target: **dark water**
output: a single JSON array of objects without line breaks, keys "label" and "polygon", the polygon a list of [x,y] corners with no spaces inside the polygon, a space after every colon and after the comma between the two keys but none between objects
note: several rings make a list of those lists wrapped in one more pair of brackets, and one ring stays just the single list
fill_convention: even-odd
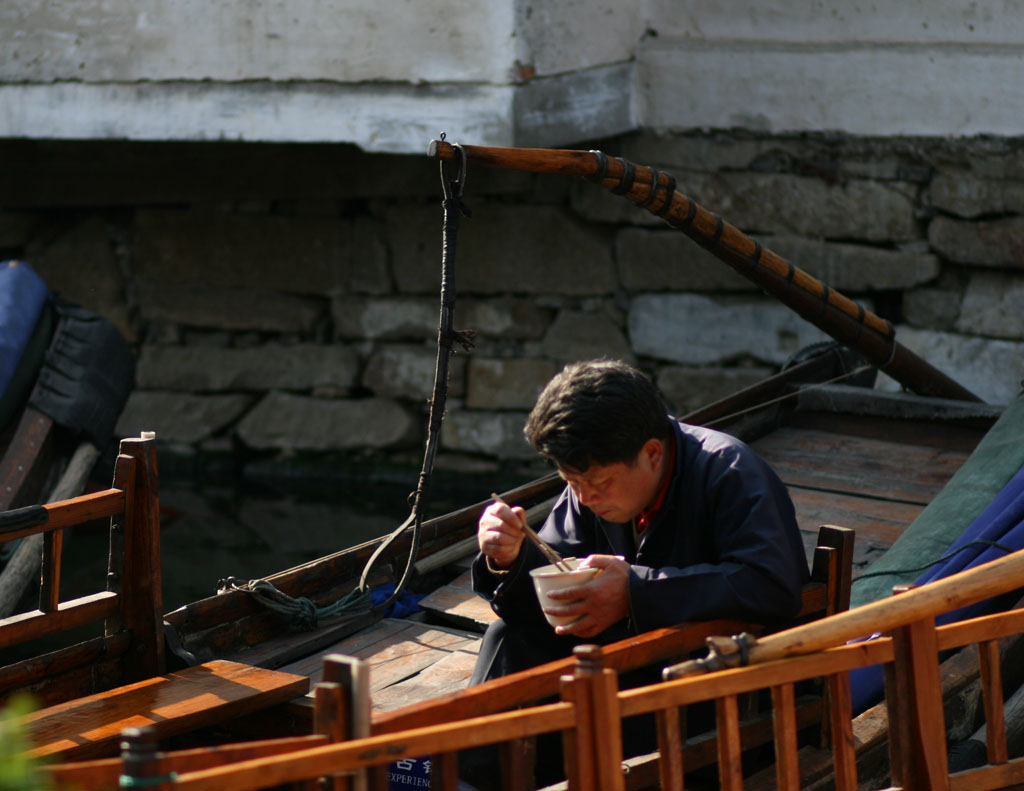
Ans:
[{"label": "dark water", "polygon": [[[409,516],[408,486],[379,484],[354,484],[320,492],[320,497],[283,493],[278,489],[237,488],[232,486],[199,486],[192,482],[172,481],[160,484],[162,574],[164,613],[190,602],[217,594],[218,581],[231,575],[243,580],[260,578],[387,534]],[[96,523],[78,529],[66,539],[61,600],[105,589],[108,547],[108,524]],[[455,507],[447,500],[434,500],[429,514]]]},{"label": "dark water", "polygon": [[320,501],[285,495],[268,496],[226,488],[195,489],[181,484],[161,487],[162,532],[161,541],[165,611],[216,593],[218,580],[231,575],[246,580],[265,576],[389,533],[409,515],[405,489],[338,492]]}]

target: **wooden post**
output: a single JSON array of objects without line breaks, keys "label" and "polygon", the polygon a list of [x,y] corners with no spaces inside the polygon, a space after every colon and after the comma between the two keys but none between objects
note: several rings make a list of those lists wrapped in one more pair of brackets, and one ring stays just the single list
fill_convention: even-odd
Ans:
[{"label": "wooden post", "polygon": [[43,536],[39,602],[39,610],[48,613],[57,611],[60,598],[60,586],[63,537],[63,529],[57,529],[46,532]]},{"label": "wooden post", "polygon": [[[124,659],[124,680],[129,683],[165,673],[165,662],[162,611],[162,586],[159,511],[159,480],[157,464],[155,435],[147,431],[142,437],[121,440],[119,455],[115,463],[114,487],[125,490],[125,514],[111,520],[111,553],[108,577],[108,589],[119,592],[120,628],[131,631],[132,644]],[[108,626],[107,634],[117,631]]]},{"label": "wooden post", "polygon": [[742,769],[742,748],[739,729],[739,710],[737,695],[727,695],[715,699],[719,782],[719,786],[722,791],[742,791],[743,786]]},{"label": "wooden post", "polygon": [[149,728],[125,728],[121,734],[121,788],[143,787],[150,791],[159,791],[170,788],[171,782],[170,776],[163,776],[163,768],[158,756],[155,736]]},{"label": "wooden post", "polygon": [[430,787],[431,791],[457,791],[458,781],[458,766],[457,753],[453,752],[436,754],[431,759],[431,766]]},{"label": "wooden post", "polygon": [[774,747],[776,766],[776,784],[779,791],[800,791],[800,774],[798,762],[797,728],[794,684],[788,683],[771,687],[771,694],[773,714]]},{"label": "wooden post", "polygon": [[[855,538],[855,530],[834,525],[819,525],[818,536],[812,564],[811,577],[813,581],[825,582],[827,587],[825,616],[849,610],[852,579],[852,566]],[[818,731],[818,742],[822,749],[833,745],[833,735],[831,731],[833,719],[830,713],[832,706],[830,684],[826,684],[823,690],[823,714]]]},{"label": "wooden post", "polygon": [[570,731],[563,731],[563,754],[564,768],[570,791],[589,791],[598,787],[595,775],[594,740],[593,730],[594,726],[590,689],[591,676],[575,674],[560,676],[561,701],[573,703],[575,727]]},{"label": "wooden post", "polygon": [[499,767],[502,791],[526,791],[534,787],[533,783],[536,758],[536,739],[514,739],[498,745],[499,755]]},{"label": "wooden post", "polygon": [[684,736],[681,724],[681,713],[679,707],[674,706],[667,709],[659,709],[655,714],[658,745],[660,757],[659,762],[659,772],[660,786],[664,789],[683,788],[684,778],[684,769],[683,754]]},{"label": "wooden post", "polygon": [[[893,784],[903,786],[907,791],[948,789],[949,783],[944,713],[938,662],[938,649],[934,617],[928,617],[892,631],[894,662],[887,681],[886,699],[890,704],[896,703],[896,722],[890,709],[890,739],[898,739],[898,761],[893,761]],[[903,585],[894,587],[894,594],[905,592],[914,586]],[[891,681],[894,688],[891,695],[887,683]]]},{"label": "wooden post", "polygon": [[987,760],[991,764],[1001,764],[1009,761],[1003,694],[1003,687],[998,640],[989,640],[978,645],[980,672],[986,727]]},{"label": "wooden post", "polygon": [[[326,736],[330,742],[339,742],[345,740],[346,736],[348,717],[344,692],[341,685],[335,682],[319,682],[314,689],[314,734]],[[334,791],[344,791],[347,784],[343,779],[335,776],[326,779],[326,784],[322,787]],[[308,791],[317,791],[322,788],[319,779],[308,781],[304,784]]]},{"label": "wooden post", "polygon": [[625,787],[622,769],[623,752],[622,747],[621,720],[617,695],[617,677],[613,669],[604,668],[601,647],[594,645],[584,645],[575,647],[573,654],[576,658],[575,677],[586,679],[591,701],[593,752],[597,786],[600,791],[624,791]]},{"label": "wooden post", "polygon": [[828,712],[832,742],[835,785],[836,791],[857,791],[857,779],[856,754],[852,726],[852,699],[848,673],[844,672],[829,676],[827,680],[828,702]]},{"label": "wooden post", "polygon": [[[333,652],[323,657],[323,682],[337,685],[341,692],[339,711],[345,715],[332,725],[331,735],[341,740],[356,739],[370,736],[370,711],[371,705],[369,687],[369,666],[362,660]],[[349,776],[335,776],[333,788],[337,791],[368,791],[370,781],[365,770]],[[380,776],[387,780],[387,766],[369,770],[377,787]]]}]

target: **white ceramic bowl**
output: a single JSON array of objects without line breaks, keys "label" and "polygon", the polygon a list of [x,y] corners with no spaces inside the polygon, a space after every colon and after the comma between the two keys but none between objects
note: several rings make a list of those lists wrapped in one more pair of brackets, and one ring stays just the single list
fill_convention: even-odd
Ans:
[{"label": "white ceramic bowl", "polygon": [[[554,564],[535,568],[530,571],[541,607],[567,605],[568,601],[551,599],[546,595],[551,591],[557,590],[585,582],[594,577],[600,569],[587,567],[577,568],[580,561],[575,558],[563,558],[564,563],[569,566],[571,570],[567,572],[559,570]],[[576,620],[574,616],[554,616],[544,612],[545,617],[551,626],[566,625]]]}]

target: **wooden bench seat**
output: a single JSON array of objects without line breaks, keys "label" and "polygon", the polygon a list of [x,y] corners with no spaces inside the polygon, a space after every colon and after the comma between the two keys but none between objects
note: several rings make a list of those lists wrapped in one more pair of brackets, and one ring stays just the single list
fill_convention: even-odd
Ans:
[{"label": "wooden bench seat", "polygon": [[163,738],[219,723],[304,695],[308,691],[309,679],[303,676],[263,669],[232,662],[217,660],[49,707],[30,714],[26,719],[35,745],[31,755],[65,761],[109,756],[117,752],[123,728],[151,726],[156,737]]}]

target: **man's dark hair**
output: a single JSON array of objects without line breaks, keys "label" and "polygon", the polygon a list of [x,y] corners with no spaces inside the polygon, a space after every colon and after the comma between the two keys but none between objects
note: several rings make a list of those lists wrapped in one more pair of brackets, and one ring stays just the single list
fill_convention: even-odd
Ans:
[{"label": "man's dark hair", "polygon": [[542,457],[560,468],[583,472],[593,464],[633,463],[644,444],[650,439],[665,439],[672,433],[667,407],[652,383],[645,374],[622,361],[600,359],[569,364],[545,386],[527,420],[524,431],[526,438]]}]

